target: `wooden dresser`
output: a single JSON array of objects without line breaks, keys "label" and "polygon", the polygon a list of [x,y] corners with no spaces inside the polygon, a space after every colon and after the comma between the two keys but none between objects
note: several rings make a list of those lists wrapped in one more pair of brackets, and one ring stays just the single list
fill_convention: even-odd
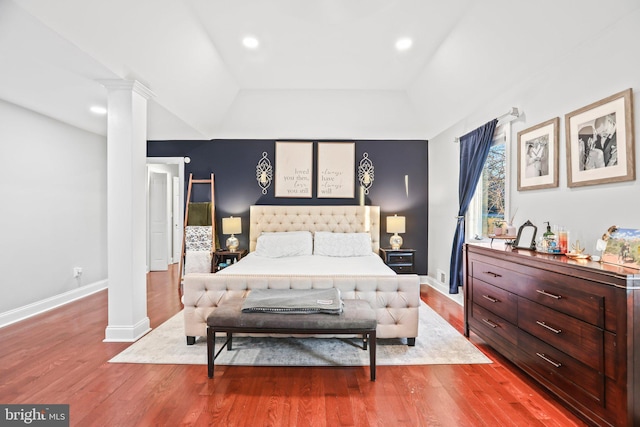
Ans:
[{"label": "wooden dresser", "polygon": [[560,399],[564,404],[587,422],[594,425],[640,426],[640,271],[602,263],[570,260],[564,256],[540,254],[533,251],[469,243],[465,248],[465,335],[473,332],[519,367]]}]

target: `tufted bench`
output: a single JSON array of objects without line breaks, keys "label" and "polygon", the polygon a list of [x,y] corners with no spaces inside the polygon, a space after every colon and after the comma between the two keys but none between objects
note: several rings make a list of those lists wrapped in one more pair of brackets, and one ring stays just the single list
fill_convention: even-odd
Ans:
[{"label": "tufted bench", "polygon": [[[226,346],[228,350],[232,350],[232,339],[233,333],[265,333],[288,334],[355,334],[362,335],[364,340],[363,347],[366,351],[369,342],[370,372],[370,380],[375,382],[376,368],[376,332],[377,322],[376,313],[368,302],[364,300],[348,299],[344,300],[343,312],[339,315],[331,314],[291,314],[242,312],[243,299],[237,298],[228,301],[221,305],[207,317],[207,335],[208,377],[212,379],[214,371],[214,361],[217,356]],[[227,340],[219,351],[215,354],[215,336],[217,332],[226,332]]]}]

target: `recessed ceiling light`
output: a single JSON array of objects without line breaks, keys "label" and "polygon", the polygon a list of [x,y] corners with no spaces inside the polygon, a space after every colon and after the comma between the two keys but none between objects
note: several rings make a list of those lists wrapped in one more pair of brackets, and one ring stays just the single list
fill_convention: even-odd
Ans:
[{"label": "recessed ceiling light", "polygon": [[91,108],[90,106],[90,111],[95,114],[103,115],[107,113],[107,109],[101,106],[92,106]]},{"label": "recessed ceiling light", "polygon": [[408,38],[401,38],[396,41],[395,48],[399,51],[404,51],[410,49],[413,43],[412,39]]},{"label": "recessed ceiling light", "polygon": [[246,48],[250,49],[254,49],[258,48],[259,44],[259,42],[257,38],[253,36],[247,36],[243,38],[242,43]]}]

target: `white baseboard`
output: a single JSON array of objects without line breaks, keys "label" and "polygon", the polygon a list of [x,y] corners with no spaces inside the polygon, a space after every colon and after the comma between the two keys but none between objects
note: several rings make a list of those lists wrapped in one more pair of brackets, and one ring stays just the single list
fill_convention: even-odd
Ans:
[{"label": "white baseboard", "polygon": [[146,316],[134,325],[107,326],[105,333],[105,338],[102,342],[135,342],[151,330],[150,325],[150,319]]},{"label": "white baseboard", "polygon": [[0,328],[4,327],[17,322],[45,312],[93,294],[107,288],[108,281],[105,279],[64,293],[11,310],[0,314]]},{"label": "white baseboard", "polygon": [[461,305],[463,305],[463,299],[464,301],[462,290],[457,294],[450,294],[448,286],[441,283],[429,276],[421,276],[421,283],[425,284],[431,287]]}]

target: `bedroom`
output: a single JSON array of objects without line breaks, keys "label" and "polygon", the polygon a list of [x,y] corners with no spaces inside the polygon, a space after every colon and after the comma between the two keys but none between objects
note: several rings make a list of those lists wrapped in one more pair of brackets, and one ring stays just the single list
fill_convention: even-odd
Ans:
[{"label": "bedroom", "polygon": [[[637,70],[640,63],[635,40],[639,40],[639,13],[635,2],[617,2],[604,20],[598,2],[587,2],[595,11],[577,10],[548,1],[536,7],[549,11],[550,18],[538,11],[522,10],[519,15],[505,2],[495,2],[496,19],[506,28],[484,38],[494,49],[494,66],[481,76],[472,77],[459,70],[450,74],[446,68],[430,67],[427,75],[442,82],[435,86],[422,79],[404,91],[332,90],[241,90],[228,111],[219,134],[204,138],[197,132],[162,133],[163,125],[149,130],[149,140],[220,139],[274,139],[281,138],[371,140],[428,140],[428,162],[424,168],[429,178],[427,264],[425,273],[434,280],[438,269],[447,272],[457,204],[458,147],[453,140],[516,105],[526,116],[513,123],[513,133],[554,117],[564,118],[566,113],[627,88],[639,89]],[[2,2],[3,53],[22,69],[3,66],[0,137],[2,142],[2,192],[9,207],[20,206],[24,214],[17,217],[11,208],[3,210],[3,294],[0,309],[3,320],[15,320],[15,311],[35,305],[47,308],[105,286],[107,274],[107,188],[106,139],[104,131],[85,129],[58,115],[45,94],[61,98],[69,88],[56,60],[70,53],[86,61],[85,53],[52,30],[54,20],[45,24],[25,10],[38,2],[6,2]],[[516,192],[514,182],[510,188],[511,204],[518,209],[517,223],[529,219],[540,226],[545,221],[564,225],[592,251],[595,241],[612,223],[638,229],[639,185],[637,181],[569,189],[566,184],[566,164],[561,160],[559,188],[527,192]],[[554,31],[543,31],[544,53],[526,33],[542,15],[551,20]],[[149,117],[174,124],[170,112],[154,104]],[[62,50],[58,57],[51,45],[34,46],[35,41],[48,40]],[[30,252],[34,245],[39,249],[36,269],[33,258],[21,255]],[[83,267],[81,278],[73,278],[73,267]],[[437,95],[438,104],[425,104],[425,99]],[[29,78],[19,86],[16,76],[22,74]],[[523,21],[518,17],[528,14],[535,16]],[[432,122],[436,122],[437,131],[429,131]],[[560,154],[564,161],[565,147],[561,145]],[[45,74],[53,77],[53,85],[45,78]],[[219,105],[209,110],[218,113]]]}]

